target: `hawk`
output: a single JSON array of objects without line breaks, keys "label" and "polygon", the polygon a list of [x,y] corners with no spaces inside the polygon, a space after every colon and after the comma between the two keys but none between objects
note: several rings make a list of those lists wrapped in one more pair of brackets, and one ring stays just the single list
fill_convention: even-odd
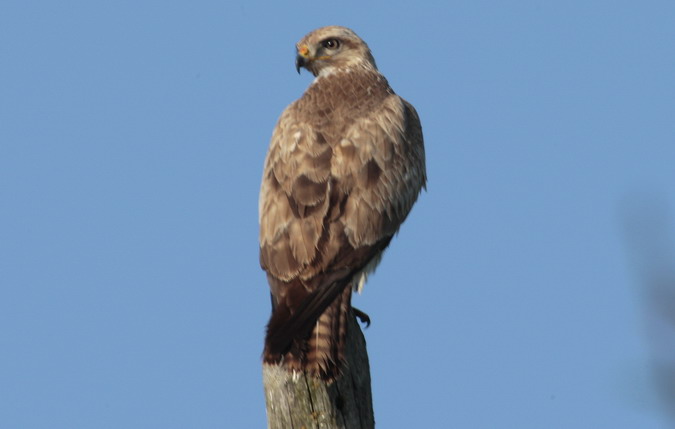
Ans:
[{"label": "hawk", "polygon": [[[296,69],[305,68],[316,77],[302,96],[283,111],[274,130],[265,162],[259,201],[260,243],[260,262],[267,275],[272,297],[272,314],[267,327],[263,359],[267,364],[281,364],[290,370],[303,370],[325,379],[334,379],[339,373],[344,356],[347,321],[350,314],[352,289],[361,289],[368,274],[374,270],[387,246],[407,216],[426,182],[425,159],[422,131],[418,115],[412,105],[397,95],[377,68],[367,44],[348,28],[337,26],[318,28],[301,39],[297,45]],[[366,314],[353,310],[364,321]]]}]

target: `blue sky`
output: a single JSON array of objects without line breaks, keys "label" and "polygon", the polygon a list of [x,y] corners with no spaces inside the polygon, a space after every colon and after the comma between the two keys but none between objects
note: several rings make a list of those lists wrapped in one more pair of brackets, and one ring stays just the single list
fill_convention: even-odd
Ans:
[{"label": "blue sky", "polygon": [[355,305],[370,314],[373,324],[367,331],[377,427],[548,428],[665,428],[669,423],[654,364],[675,359],[672,329],[651,305],[650,273],[670,269],[669,246],[675,192],[675,4],[667,1],[469,2],[170,2],[60,2],[3,0],[0,11],[0,428],[181,428],[266,427],[260,365],[264,327],[269,314],[268,289],[257,257],[257,200],[262,164],[274,124],[283,108],[302,94],[312,77],[294,73],[294,43],[311,29],[330,24],[348,25],[370,44],[379,67],[396,91],[415,105],[424,124],[429,185]]}]

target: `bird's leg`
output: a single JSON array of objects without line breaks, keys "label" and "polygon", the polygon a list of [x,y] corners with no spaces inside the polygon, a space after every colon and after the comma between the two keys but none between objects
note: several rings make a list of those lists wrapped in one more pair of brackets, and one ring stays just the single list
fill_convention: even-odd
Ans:
[{"label": "bird's leg", "polygon": [[359,320],[362,323],[364,323],[366,328],[370,326],[371,322],[370,318],[367,314],[360,310],[354,307],[352,307],[354,314]]}]

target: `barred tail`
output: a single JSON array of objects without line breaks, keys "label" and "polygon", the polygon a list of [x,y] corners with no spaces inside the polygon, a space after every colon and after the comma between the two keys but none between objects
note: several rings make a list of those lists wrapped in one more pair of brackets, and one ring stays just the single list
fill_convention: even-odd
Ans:
[{"label": "barred tail", "polygon": [[[276,306],[269,323],[263,356],[265,362],[271,364],[281,364],[289,370],[306,371],[324,379],[334,379],[339,375],[341,366],[344,361],[344,352],[346,341],[348,317],[350,310],[352,287],[346,282],[337,282],[323,292],[330,290],[333,293],[321,294],[310,294],[299,309],[293,312],[282,303]],[[323,305],[314,305],[315,301],[322,301]]]},{"label": "barred tail", "polygon": [[307,342],[306,368],[314,374],[324,379],[334,379],[339,375],[341,367],[345,359],[345,349],[348,318],[350,307],[352,288],[347,286],[343,292],[327,309],[319,318]]}]

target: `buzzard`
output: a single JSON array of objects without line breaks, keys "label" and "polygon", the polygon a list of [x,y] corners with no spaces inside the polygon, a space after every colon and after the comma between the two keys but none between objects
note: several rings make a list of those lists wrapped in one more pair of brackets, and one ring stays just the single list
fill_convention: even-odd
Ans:
[{"label": "buzzard", "polygon": [[[316,77],[303,95],[284,110],[274,130],[265,162],[259,201],[260,243],[260,262],[267,275],[272,297],[272,313],[267,329],[263,358],[267,364],[281,364],[290,370],[305,370],[323,379],[334,379],[339,373],[344,356],[347,321],[350,314],[352,289],[361,289],[368,274],[374,270],[387,246],[407,216],[426,182],[425,159],[422,131],[418,115],[412,105],[397,95],[377,68],[368,46],[350,28],[331,26],[312,31],[297,43],[296,69],[305,68]],[[355,314],[367,321],[366,315],[354,309]]]}]

